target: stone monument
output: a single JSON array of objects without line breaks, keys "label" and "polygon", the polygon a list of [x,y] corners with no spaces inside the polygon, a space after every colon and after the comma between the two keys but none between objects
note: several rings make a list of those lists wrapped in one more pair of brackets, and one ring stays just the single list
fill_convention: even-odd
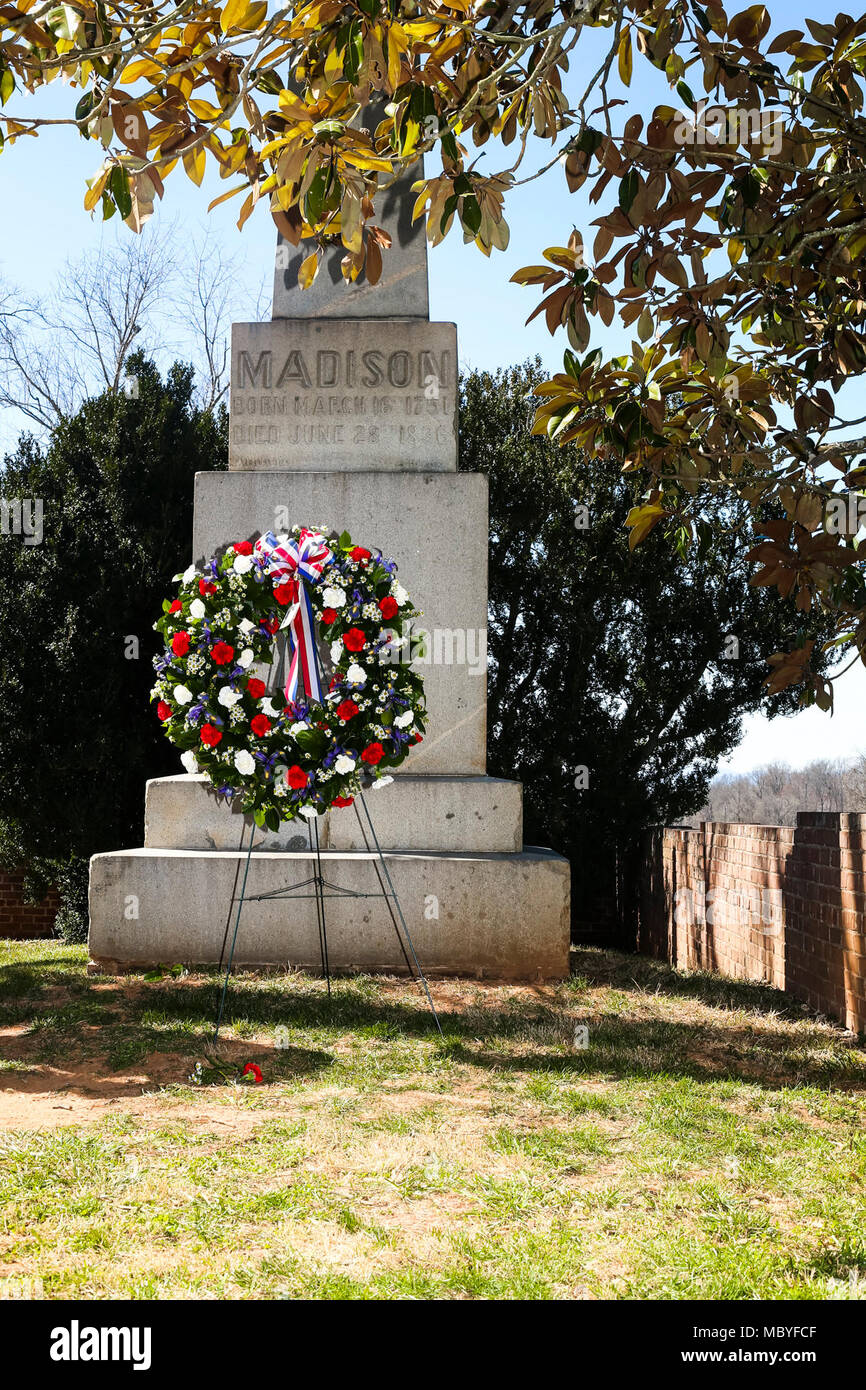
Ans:
[{"label": "stone monument", "polygon": [[[328,252],[312,290],[299,289],[296,269],[306,251],[278,243],[272,321],[234,325],[232,334],[229,471],[196,475],[193,556],[199,563],[233,540],[307,523],[343,530],[397,560],[400,579],[424,615],[416,624],[426,633],[421,664],[430,719],[426,737],[382,791],[367,794],[368,807],[425,972],[533,980],[567,975],[569,942],[569,866],[560,855],[522,845],[522,787],[486,774],[487,485],[484,476],[457,472],[457,349],[455,324],[429,322],[424,226],[411,223],[410,175],[389,189],[378,220],[393,236],[379,285],[343,285],[338,245]],[[90,953],[94,967],[115,970],[171,962],[214,965],[219,959],[246,831],[243,816],[215,799],[204,776],[178,775],[147,783],[145,847],[95,855],[90,864]],[[234,959],[238,966],[319,967],[319,940],[314,899],[246,900]],[[327,898],[328,951],[332,968],[399,972],[404,963],[382,898]],[[256,837],[247,895],[268,893],[309,877],[313,863],[306,822],[291,821]],[[375,856],[367,852],[353,809],[333,809],[318,821],[327,879],[349,890],[376,893]]]}]

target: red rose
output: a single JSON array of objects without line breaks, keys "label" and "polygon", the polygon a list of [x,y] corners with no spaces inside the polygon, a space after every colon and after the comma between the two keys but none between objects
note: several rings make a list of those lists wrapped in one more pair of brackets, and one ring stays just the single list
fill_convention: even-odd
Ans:
[{"label": "red rose", "polygon": [[222,740],[222,732],[217,728],[209,723],[206,723],[201,726],[200,735],[201,742],[210,747],[214,747]]},{"label": "red rose", "polygon": [[259,714],[252,719],[250,726],[254,734],[258,737],[262,737],[269,732],[271,725],[270,719],[265,714]]},{"label": "red rose", "polygon": [[359,713],[359,708],[355,702],[350,699],[344,699],[338,706],[336,712],[339,719],[347,721]]},{"label": "red rose", "polygon": [[393,596],[388,595],[384,597],[379,601],[378,605],[382,615],[386,619],[393,618],[399,610],[399,606],[396,600]]},{"label": "red rose", "polygon": [[224,665],[229,663],[234,657],[234,649],[230,644],[220,641],[213,646],[210,654],[213,661],[219,665]]},{"label": "red rose", "polygon": [[175,656],[184,656],[189,651],[190,643],[190,635],[185,631],[178,631],[173,636],[171,642],[172,650]]},{"label": "red rose", "polygon": [[365,562],[371,558],[371,552],[363,547],[356,546],[351,550],[350,555],[351,559],[357,562]]},{"label": "red rose", "polygon": [[168,611],[171,613],[179,612],[182,611],[182,603],[180,599],[175,599],[171,604]]},{"label": "red rose", "polygon": [[348,798],[341,796],[336,796],[331,804],[337,807],[347,807],[353,805],[354,798],[350,797]]},{"label": "red rose", "polygon": [[233,544],[232,548],[237,555],[249,555],[252,553],[253,549],[252,543],[248,541],[241,541]]},{"label": "red rose", "polygon": [[411,741],[413,744],[417,744],[424,740],[420,733],[416,733],[414,737]]},{"label": "red rose", "polygon": [[360,629],[353,627],[346,632],[343,638],[343,642],[346,649],[352,652],[358,652],[362,650],[365,644],[365,634]]},{"label": "red rose", "polygon": [[242,1071],[244,1075],[251,1074],[256,1085],[263,1083],[263,1075],[258,1065],[254,1063],[247,1063]]},{"label": "red rose", "polygon": [[297,591],[297,581],[289,580],[274,588],[274,597],[281,606],[287,606],[294,601]]},{"label": "red rose", "polygon": [[157,705],[157,712],[158,718],[162,721],[168,720],[172,715],[171,707],[164,701],[160,700]]},{"label": "red rose", "polygon": [[266,689],[265,683],[259,679],[255,678],[251,678],[248,683],[247,690],[254,700],[258,700],[264,696]]},{"label": "red rose", "polygon": [[296,790],[302,789],[307,786],[308,779],[307,775],[299,765],[294,765],[288,768],[286,775],[286,780],[290,787]]},{"label": "red rose", "polygon": [[367,747],[361,754],[361,759],[366,763],[372,765],[376,765],[380,762],[384,755],[384,750],[382,744],[378,742],[374,742]]},{"label": "red rose", "polygon": [[198,584],[200,595],[204,597],[216,593],[216,584],[203,578],[201,578]]},{"label": "red rose", "polygon": [[336,620],[337,614],[335,609],[328,607],[323,609],[321,617],[321,622],[325,625],[330,626]]}]

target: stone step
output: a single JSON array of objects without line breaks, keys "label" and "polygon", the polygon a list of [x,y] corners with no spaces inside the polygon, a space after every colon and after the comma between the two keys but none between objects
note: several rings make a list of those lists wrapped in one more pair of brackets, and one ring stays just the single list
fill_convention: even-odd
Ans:
[{"label": "stone step", "polygon": [[[368,792],[366,802],[382,849],[460,852],[518,852],[522,846],[522,784],[483,776],[421,776],[400,773],[389,786]],[[197,850],[237,850],[247,843],[244,818],[227,804],[218,802],[205,776],[185,774],[148,781],[146,790],[145,847]],[[366,848],[357,815],[352,807],[333,810],[317,820],[321,847],[351,852]],[[303,851],[309,844],[307,823],[300,818],[284,823],[278,832],[258,831],[256,843],[261,850]],[[362,821],[369,837],[369,830],[362,812]]]},{"label": "stone step", "polygon": [[[392,851],[384,856],[424,972],[501,979],[540,980],[567,976],[569,965],[569,868],[567,860],[549,850],[528,848],[517,854],[428,854]],[[93,856],[90,871],[90,955],[95,967],[111,972],[160,964],[213,965],[219,961],[234,894],[238,892],[247,856],[234,852],[142,848]],[[263,852],[252,856],[235,957],[236,967],[320,968],[315,896],[263,899],[256,897],[310,879],[316,860],[310,853]],[[323,872],[329,885],[370,895],[364,897],[328,896],[326,903],[329,959],[333,970],[406,973],[406,967],[377,878],[378,856],[324,851]]]}]

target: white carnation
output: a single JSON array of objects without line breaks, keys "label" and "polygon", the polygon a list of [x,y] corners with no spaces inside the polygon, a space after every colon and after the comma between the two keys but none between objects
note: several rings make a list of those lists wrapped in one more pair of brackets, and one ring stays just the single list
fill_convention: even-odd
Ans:
[{"label": "white carnation", "polygon": [[244,669],[247,669],[252,663],[254,659],[254,652],[249,648],[245,648],[237,659],[237,663]]},{"label": "white carnation", "polygon": [[308,805],[299,808],[298,814],[309,819],[315,818],[317,816],[318,812],[315,807]]},{"label": "white carnation", "polygon": [[199,770],[198,763],[192,750],[188,750],[181,754],[181,760],[182,764],[188,773],[197,774]]},{"label": "white carnation", "polygon": [[248,573],[253,567],[253,559],[251,555],[236,555],[233,561],[232,568],[234,572],[240,575]]},{"label": "white carnation", "polygon": [[375,780],[371,785],[370,789],[372,790],[379,789],[393,782],[393,776],[385,775]]},{"label": "white carnation", "polygon": [[366,681],[367,677],[363,668],[356,663],[352,663],[349,667],[346,673],[346,680],[351,684],[363,685]]},{"label": "white carnation", "polygon": [[174,698],[177,704],[181,705],[185,705],[191,702],[192,698],[192,693],[185,685],[179,684],[174,687]]},{"label": "white carnation", "polygon": [[415,713],[411,710],[407,710],[395,717],[394,722],[399,728],[406,728],[413,723]]},{"label": "white carnation", "polygon": [[330,645],[330,656],[331,660],[335,665],[339,662],[343,654],[343,644],[341,639],[339,639]]},{"label": "white carnation", "polygon": [[299,732],[309,729],[310,727],[309,723],[302,721],[298,721],[291,725],[289,731],[292,737],[296,737]]},{"label": "white carnation", "polygon": [[399,606],[403,606],[409,601],[409,596],[407,592],[401,584],[395,582],[390,589]]},{"label": "white carnation", "polygon": [[243,618],[238,624],[238,630],[245,635],[247,635],[256,630],[256,625],[247,618]]},{"label": "white carnation", "polygon": [[274,706],[271,697],[264,697],[260,703],[262,712],[272,718],[277,718],[280,713]]},{"label": "white carnation", "polygon": [[339,755],[336,759],[334,765],[335,771],[339,774],[343,775],[349,773],[355,769],[356,764],[355,760],[345,755]]},{"label": "white carnation", "polygon": [[204,603],[197,597],[190,605],[189,613],[191,618],[196,621],[199,621],[205,617],[206,611]]},{"label": "white carnation", "polygon": [[181,577],[183,583],[187,584],[190,583],[195,576],[197,572],[195,565],[190,565],[183,573]]},{"label": "white carnation", "polygon": [[220,690],[217,697],[219,703],[226,708],[230,709],[242,699],[242,693],[235,691],[228,685],[224,685]]},{"label": "white carnation", "polygon": [[346,595],[343,590],[332,586],[326,586],[322,591],[322,601],[324,606],[336,609],[343,607],[346,603]]},{"label": "white carnation", "polygon": [[252,755],[246,750],[240,750],[234,756],[234,764],[238,772],[244,776],[249,776],[255,771],[256,763]]}]

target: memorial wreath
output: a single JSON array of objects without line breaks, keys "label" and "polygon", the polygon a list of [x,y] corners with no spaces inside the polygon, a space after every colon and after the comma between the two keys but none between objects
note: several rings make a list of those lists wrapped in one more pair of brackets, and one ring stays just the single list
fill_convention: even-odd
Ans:
[{"label": "memorial wreath", "polygon": [[[204,772],[220,795],[234,801],[261,826],[277,830],[281,821],[351,805],[358,791],[390,782],[388,770],[401,764],[427,725],[422,677],[410,667],[410,622],[419,615],[396,577],[396,562],[354,543],[348,532],[326,534],[323,528],[296,527],[288,534],[235,542],[199,569],[192,565],[180,576],[177,597],[163,602],[163,615],[153,626],[165,637],[165,650],[155,658],[157,714],[188,772]],[[254,668],[275,664],[280,632],[288,634],[287,673],[284,691],[271,691]],[[324,691],[316,637],[328,645],[333,675]]]}]

